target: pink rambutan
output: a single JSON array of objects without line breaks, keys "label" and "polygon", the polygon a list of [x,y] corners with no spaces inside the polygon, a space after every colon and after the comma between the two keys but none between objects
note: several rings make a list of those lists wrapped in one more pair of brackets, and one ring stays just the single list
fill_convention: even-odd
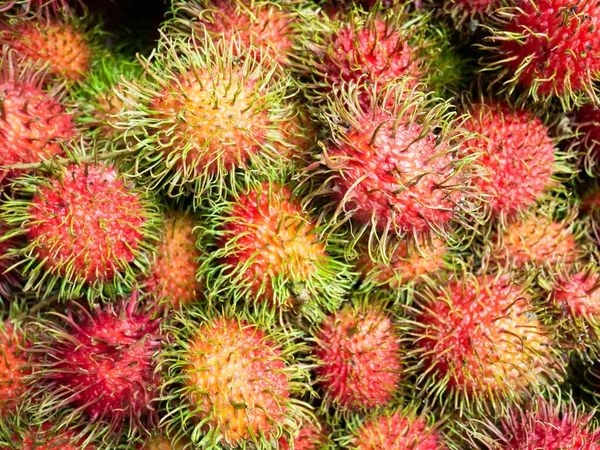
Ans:
[{"label": "pink rambutan", "polygon": [[312,356],[317,366],[315,371],[319,385],[324,394],[324,408],[332,406],[337,410],[348,411],[358,411],[384,406],[390,402],[398,390],[401,377],[400,340],[391,317],[382,310],[372,305],[373,299],[364,298],[359,306],[347,306],[324,319],[314,333],[315,344],[313,345]]},{"label": "pink rambutan", "polygon": [[600,431],[595,422],[592,413],[583,413],[573,400],[567,401],[539,399],[522,406],[512,405],[507,412],[497,419],[475,419],[473,426],[478,430],[470,430],[475,442],[491,450],[562,450],[566,449],[581,450],[600,450]]},{"label": "pink rambutan", "polygon": [[313,164],[313,174],[320,174],[327,178],[323,189],[317,190],[332,195],[333,201],[325,207],[333,213],[332,221],[338,222],[350,219],[383,234],[391,231],[399,235],[432,231],[441,234],[448,230],[449,223],[473,212],[474,197],[468,184],[472,171],[468,158],[461,158],[460,139],[450,131],[456,124],[452,121],[447,102],[438,103],[424,94],[409,89],[406,83],[401,82],[372,97],[370,108],[364,108],[358,103],[353,89],[349,87],[329,109],[328,117],[334,140],[323,152],[320,166]]},{"label": "pink rambutan", "polygon": [[533,391],[560,377],[562,372],[561,357],[554,347],[551,331],[538,317],[532,296],[526,286],[506,273],[500,273],[496,275],[466,276],[464,280],[454,279],[444,287],[434,286],[420,294],[419,304],[412,312],[409,325],[413,330],[410,334],[414,342],[410,357],[414,362],[412,369],[417,375],[417,384],[425,396],[434,394],[444,406],[452,406],[461,411],[475,407],[479,408],[488,403],[494,407],[503,407],[509,400],[521,397],[525,392]]},{"label": "pink rambutan", "polygon": [[499,78],[511,93],[517,85],[522,86],[528,96],[536,100],[557,97],[561,100],[565,109],[571,109],[572,104],[581,103],[584,94],[598,101],[593,84],[600,72],[600,6],[597,2],[584,0],[524,0],[505,8],[499,8],[496,14],[498,23],[488,26],[493,35],[488,39],[495,47],[498,57],[488,68],[500,70]]},{"label": "pink rambutan", "polygon": [[185,327],[185,333],[176,328],[177,347],[166,360],[168,372],[164,389],[168,391],[165,424],[167,432],[175,437],[188,434],[195,445],[210,448],[216,445],[234,447],[276,448],[278,440],[283,436],[292,437],[306,417],[304,402],[293,399],[294,395],[301,396],[308,388],[305,383],[308,376],[304,368],[293,358],[302,345],[293,343],[296,336],[292,330],[278,331],[272,327],[260,327],[228,312],[207,316],[196,311],[192,311],[180,318]]},{"label": "pink rambutan", "polygon": [[124,286],[131,286],[139,272],[146,270],[154,251],[153,243],[158,239],[156,229],[160,227],[161,219],[154,204],[146,192],[130,186],[113,166],[101,163],[80,163],[56,168],[45,176],[33,175],[17,180],[12,187],[29,201],[22,198],[8,200],[2,206],[2,219],[12,228],[7,237],[24,235],[23,245],[10,253],[20,258],[20,266],[27,280],[24,291],[33,290],[42,296],[49,295],[55,288],[59,288],[58,297],[70,299],[86,290],[89,295],[106,293],[111,290],[122,290]]},{"label": "pink rambutan", "polygon": [[2,123],[0,130],[0,166],[36,163],[63,152],[60,142],[69,140],[76,134],[77,130],[73,121],[74,115],[68,112],[66,106],[62,103],[63,89],[59,84],[50,89],[45,89],[47,78],[47,70],[33,69],[32,65],[19,60],[17,53],[4,46],[0,58],[0,119]]},{"label": "pink rambutan", "polygon": [[[70,304],[67,315],[55,314],[65,326],[46,320],[37,323],[43,336],[31,347],[31,352],[39,357],[30,379],[43,399],[35,415],[43,418],[55,416],[58,410],[70,412],[63,417],[71,425],[76,424],[92,433],[108,433],[128,429],[131,434],[146,429],[157,421],[153,403],[157,397],[160,378],[156,369],[155,357],[161,347],[160,322],[152,317],[154,312],[141,312],[136,293],[129,300],[116,305],[109,304],[102,309],[87,310],[78,304]],[[106,429],[97,426],[98,422],[106,424]]]},{"label": "pink rambutan", "polygon": [[529,207],[547,191],[559,183],[552,177],[555,170],[555,148],[548,129],[539,118],[524,110],[513,109],[507,105],[481,102],[469,107],[469,113],[462,126],[474,136],[463,143],[465,153],[476,155],[476,163],[482,167],[485,175],[472,180],[478,191],[488,199],[488,208],[495,214],[510,216]]},{"label": "pink rambutan", "polygon": [[308,420],[303,423],[302,426],[294,437],[281,437],[278,443],[280,450],[317,450],[325,448],[330,443],[328,435],[329,427],[320,420],[314,419],[316,420]]},{"label": "pink rambutan", "polygon": [[344,439],[348,444],[347,448],[352,448],[358,450],[403,450],[407,449],[416,450],[444,450],[448,448],[442,443],[442,439],[440,434],[425,416],[419,416],[407,409],[406,411],[398,410],[387,410],[383,413],[359,421],[351,426],[352,435]]}]

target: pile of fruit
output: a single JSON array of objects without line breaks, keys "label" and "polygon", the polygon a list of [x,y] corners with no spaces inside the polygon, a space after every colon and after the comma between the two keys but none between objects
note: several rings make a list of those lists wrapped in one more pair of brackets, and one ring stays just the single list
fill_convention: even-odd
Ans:
[{"label": "pile of fruit", "polygon": [[1,0],[0,11],[0,449],[225,449],[600,450],[600,357],[600,61],[600,1],[583,0],[172,0],[153,40],[121,27],[109,30],[110,7],[98,8],[83,0]]}]

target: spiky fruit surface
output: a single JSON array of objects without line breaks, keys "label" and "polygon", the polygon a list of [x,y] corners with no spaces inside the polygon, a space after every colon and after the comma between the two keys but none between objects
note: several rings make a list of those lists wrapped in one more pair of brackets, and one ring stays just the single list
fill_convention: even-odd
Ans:
[{"label": "spiky fruit surface", "polygon": [[368,244],[359,247],[359,257],[357,263],[357,268],[361,272],[364,282],[368,285],[374,284],[396,288],[414,282],[418,282],[423,278],[433,275],[445,266],[444,257],[447,253],[447,247],[443,240],[435,237],[427,241],[421,237],[414,240],[404,239],[395,243],[389,260],[379,260],[370,256]]},{"label": "spiky fruit surface", "polygon": [[469,20],[480,20],[495,10],[501,4],[501,0],[444,0],[444,10],[450,14],[458,26],[461,27]]},{"label": "spiky fruit surface", "polygon": [[448,393],[441,401],[454,397],[456,406],[462,409],[471,405],[478,407],[485,401],[499,399],[500,406],[506,402],[505,398],[519,397],[525,389],[535,389],[557,376],[561,371],[558,357],[554,351],[550,331],[537,317],[531,295],[507,274],[487,275],[451,281],[444,290],[436,287],[415,316],[415,349],[414,356],[421,360],[417,364],[420,377],[418,383],[424,387],[426,392],[433,392],[440,389]]},{"label": "spiky fruit surface", "polygon": [[75,135],[76,131],[72,114],[68,113],[61,99],[63,93],[61,87],[57,86],[49,90],[44,89],[47,79],[47,71],[34,69],[31,65],[18,60],[17,53],[4,47],[0,56],[0,117],[2,124],[0,131],[0,165],[10,165],[21,163],[34,163],[62,153],[61,141],[66,141]]},{"label": "spiky fruit surface", "polygon": [[25,290],[34,289],[45,296],[55,287],[59,287],[59,297],[68,298],[70,294],[79,293],[86,285],[92,288],[89,292],[102,291],[104,286],[122,289],[135,280],[135,272],[145,268],[153,251],[153,242],[156,238],[155,229],[160,223],[156,208],[144,192],[127,184],[122,175],[111,165],[99,163],[79,163],[60,168],[48,177],[32,176],[20,179],[14,186],[25,194],[34,194],[30,201],[12,200],[4,204],[3,216],[7,224],[20,224],[27,219],[28,226],[23,231],[27,241],[24,248],[19,250],[19,255],[25,257],[28,262],[23,269],[29,277]]},{"label": "spiky fruit surface", "polygon": [[15,413],[15,409],[18,405],[18,400],[25,391],[26,387],[25,378],[30,372],[26,350],[27,343],[24,338],[22,331],[16,327],[13,321],[8,320],[0,325],[0,417]]},{"label": "spiky fruit surface", "polygon": [[501,69],[501,76],[511,91],[518,84],[535,100],[556,96],[562,100],[564,105],[568,110],[573,102],[579,102],[583,93],[595,98],[593,83],[600,72],[600,6],[596,2],[555,0],[525,0],[502,14],[502,27],[491,39],[498,47],[499,57],[495,65]]},{"label": "spiky fruit surface", "polygon": [[583,252],[577,242],[576,237],[567,221],[557,222],[542,214],[529,214],[526,218],[511,221],[504,230],[499,232],[493,240],[493,257],[502,264],[508,263],[513,267],[522,268],[529,264],[538,265],[554,265],[563,264],[568,266],[580,258]]},{"label": "spiky fruit surface", "polygon": [[[483,439],[486,448],[494,450],[560,450],[564,449],[591,450],[600,450],[600,430],[595,422],[592,414],[582,412],[572,403],[543,400],[539,400],[522,407],[512,407],[506,415],[501,417],[498,424],[486,420],[487,439]],[[485,428],[480,427],[480,431]]]},{"label": "spiky fruit surface", "polygon": [[182,439],[176,442],[172,441],[165,436],[161,434],[156,434],[151,437],[143,444],[138,445],[135,450],[183,450],[189,447],[190,444],[188,439]]},{"label": "spiky fruit surface", "polygon": [[592,175],[598,172],[598,165],[600,161],[600,110],[592,103],[584,105],[576,111],[575,122],[577,135],[576,144],[584,155],[584,167]]},{"label": "spiky fruit surface", "polygon": [[597,288],[599,275],[593,272],[585,272],[581,271],[559,280],[554,290],[553,300],[564,308],[572,315],[577,317],[586,316],[598,316],[600,313],[600,292]]},{"label": "spiky fruit surface", "polygon": [[319,306],[323,306],[328,310],[336,310],[349,284],[348,267],[330,254],[320,229],[316,228],[314,220],[302,210],[300,200],[294,197],[288,185],[273,181],[266,181],[261,183],[251,183],[244,192],[236,195],[232,201],[212,209],[204,222],[216,224],[215,230],[207,230],[207,236],[215,239],[216,249],[204,263],[200,274],[206,274],[208,289],[217,297],[223,297],[223,293],[231,292],[234,300],[241,299],[266,312],[297,311],[310,316],[319,315]]},{"label": "spiky fruit surface", "polygon": [[62,79],[72,82],[79,81],[85,78],[89,72],[92,62],[92,49],[85,32],[72,21],[60,20],[42,14],[33,19],[20,19],[8,24],[0,25],[0,44],[5,44],[16,50],[19,55],[41,65],[47,64],[51,73]]},{"label": "spiky fruit surface", "polygon": [[11,444],[0,448],[3,450],[96,450],[95,446],[88,443],[86,437],[82,437],[77,430],[56,430],[56,424],[46,420],[39,425],[30,425],[25,429],[13,434],[10,438]]},{"label": "spiky fruit surface", "polygon": [[[133,433],[155,422],[154,404],[160,379],[156,371],[155,355],[161,348],[160,324],[150,313],[140,312],[136,294],[127,302],[123,301],[116,306],[109,304],[103,309],[98,309],[88,312],[80,305],[70,305],[67,316],[62,316],[65,327],[49,321],[40,322],[39,326],[45,338],[35,343],[31,350],[42,358],[31,377],[37,385],[44,400],[36,413],[42,417],[49,417],[58,407],[73,408],[76,412],[66,416],[68,420],[92,431],[98,433],[97,421],[107,424],[107,432],[129,429]],[[77,308],[74,314],[71,308]]]},{"label": "spiky fruit surface", "polygon": [[440,441],[440,437],[437,431],[432,428],[425,417],[406,414],[401,411],[383,413],[380,417],[371,418],[359,426],[351,442],[351,448],[358,450],[381,450],[385,449],[396,450],[412,449],[417,450],[442,450],[447,448]]},{"label": "spiky fruit surface", "polygon": [[147,68],[146,79],[155,82],[129,83],[123,95],[142,99],[141,107],[134,111],[125,111],[121,121],[128,129],[126,133],[138,139],[138,175],[145,177],[151,186],[165,189],[173,196],[179,196],[190,190],[194,192],[196,201],[209,189],[222,191],[227,182],[224,178],[234,175],[234,169],[261,169],[272,166],[282,167],[288,163],[287,155],[278,154],[277,144],[282,141],[282,133],[277,127],[294,115],[291,106],[284,101],[289,80],[273,79],[273,69],[266,69],[260,62],[248,57],[241,62],[233,51],[234,41],[213,42],[207,34],[194,43],[165,39],[159,43],[159,48],[144,64]]},{"label": "spiky fruit surface", "polygon": [[[186,342],[182,343],[183,349],[174,356],[174,363],[168,370],[179,369],[181,373],[176,390],[171,398],[174,402],[172,406],[182,417],[184,426],[192,427],[190,435],[195,445],[206,446],[241,447],[248,446],[264,449],[272,448],[283,434],[288,436],[299,428],[304,415],[302,403],[291,398],[294,393],[304,390],[303,383],[304,372],[294,361],[289,345],[281,342],[294,337],[290,334],[275,335],[241,319],[219,314],[192,326],[189,316],[182,319],[188,324],[190,335]],[[175,416],[167,425],[168,431],[174,434],[182,433],[182,425]],[[186,405],[181,405],[182,397]]]},{"label": "spiky fruit surface", "polygon": [[310,420],[304,422],[298,433],[293,438],[285,437],[280,438],[279,443],[279,450],[317,450],[325,448],[329,441],[327,435],[327,426],[315,421]]},{"label": "spiky fruit surface", "polygon": [[202,285],[196,278],[201,252],[196,246],[196,234],[194,228],[196,224],[193,215],[179,211],[169,211],[166,216],[164,228],[161,241],[157,249],[157,256],[150,269],[150,275],[146,282],[146,290],[152,293],[160,301],[164,301],[173,306],[186,304],[198,299],[201,293]]},{"label": "spiky fruit surface", "polygon": [[552,178],[555,160],[555,148],[548,129],[539,118],[524,110],[513,109],[505,104],[489,103],[480,103],[470,106],[468,118],[464,123],[465,129],[475,134],[473,138],[466,140],[463,144],[467,153],[477,154],[477,162],[487,174],[482,177],[474,178],[473,182],[479,191],[488,197],[488,207],[494,214],[512,215],[529,207],[557,182]]},{"label": "spiky fruit surface", "polygon": [[189,21],[192,31],[197,28],[201,30],[200,35],[206,30],[215,39],[230,41],[234,38],[236,43],[235,54],[262,59],[266,57],[275,61],[282,67],[289,65],[289,56],[293,51],[294,42],[298,33],[294,23],[298,20],[295,12],[288,5],[284,5],[270,1],[252,0],[196,0],[189,2],[176,2],[173,6],[175,19],[175,26],[181,28],[181,24]]},{"label": "spiky fruit surface", "polygon": [[396,392],[401,379],[400,344],[393,322],[386,313],[374,307],[364,306],[360,307],[347,307],[324,319],[315,335],[315,344],[312,351],[312,355],[317,365],[315,370],[319,384],[325,395],[324,400],[326,406],[333,405],[336,409],[349,410],[363,410],[388,404]]},{"label": "spiky fruit surface", "polygon": [[[466,202],[464,184],[469,175],[467,160],[459,162],[455,155],[455,145],[445,133],[451,125],[447,103],[437,103],[423,94],[409,90],[406,82],[401,82],[372,97],[369,109],[361,107],[352,88],[340,95],[345,99],[332,105],[330,118],[335,142],[324,152],[322,163],[328,176],[327,187],[338,203],[335,212],[336,216],[343,214],[344,220],[349,217],[360,223],[370,224],[378,231],[394,230],[397,234],[444,230],[451,219],[463,210],[462,201]],[[348,124],[348,128],[339,125],[340,121]],[[432,132],[437,127],[443,129],[437,133]]]}]

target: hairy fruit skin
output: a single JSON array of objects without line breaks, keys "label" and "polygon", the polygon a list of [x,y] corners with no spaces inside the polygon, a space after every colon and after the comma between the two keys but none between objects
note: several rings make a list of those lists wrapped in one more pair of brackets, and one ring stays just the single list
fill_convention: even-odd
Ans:
[{"label": "hairy fruit skin", "polygon": [[489,197],[487,206],[493,214],[510,216],[529,207],[551,187],[557,183],[553,178],[555,148],[547,127],[539,119],[526,110],[514,110],[503,104],[479,104],[473,105],[470,109],[469,119],[464,122],[465,129],[475,134],[474,138],[466,140],[463,145],[467,153],[477,154],[476,162],[487,172],[486,176],[474,178],[473,182],[479,192]]},{"label": "hairy fruit skin", "polygon": [[27,343],[24,338],[22,332],[15,327],[12,321],[6,320],[0,327],[0,418],[14,413],[21,395],[25,393],[26,389],[25,377],[30,374],[31,370],[28,366],[28,356],[26,352]]},{"label": "hairy fruit skin", "polygon": [[[71,311],[64,318],[69,330],[62,330],[59,326],[49,322],[41,325],[52,337],[45,343],[38,343],[31,349],[45,352],[42,368],[32,375],[38,383],[41,393],[74,408],[78,408],[87,416],[80,421],[101,421],[107,424],[110,431],[121,431],[127,424],[133,431],[155,422],[153,405],[160,380],[155,368],[155,356],[162,346],[158,320],[152,319],[151,314],[138,312],[137,294],[133,294],[127,305],[124,301],[116,307],[112,304],[88,313],[81,306],[75,317]],[[42,406],[40,414],[47,414]],[[68,399],[62,399],[68,391]]]},{"label": "hairy fruit skin", "polygon": [[402,450],[406,449],[421,450],[445,450],[446,446],[440,443],[440,437],[436,431],[430,427],[424,417],[413,417],[405,415],[400,411],[384,414],[366,421],[355,431],[355,435],[352,440],[352,448],[358,450]]},{"label": "hairy fruit skin", "polygon": [[269,441],[280,436],[282,427],[286,425],[289,411],[290,379],[286,371],[286,362],[280,349],[258,328],[243,321],[224,318],[216,318],[201,325],[192,336],[184,356],[185,362],[183,369],[186,398],[190,405],[193,416],[200,420],[203,432],[220,437],[221,442],[231,446],[237,446],[263,437]]},{"label": "hairy fruit skin", "polygon": [[560,373],[560,361],[552,350],[551,334],[535,313],[531,296],[505,274],[494,277],[490,275],[468,278],[463,281],[452,281],[428,301],[414,319],[418,324],[414,335],[416,349],[415,356],[423,359],[423,367],[419,370],[426,370],[428,375],[419,382],[426,384],[426,391],[441,382],[451,394],[459,399],[461,407],[471,402],[518,397],[525,389],[535,389],[545,382]]},{"label": "hairy fruit skin", "polygon": [[96,450],[96,446],[89,444],[85,444],[85,438],[80,436],[78,430],[70,429],[66,431],[62,430],[58,432],[55,431],[56,424],[48,421],[46,421],[37,426],[31,425],[24,430],[19,430],[19,432],[11,436],[12,445],[4,447],[0,447],[1,450]]},{"label": "hairy fruit skin", "polygon": [[384,313],[367,307],[364,311],[351,308],[345,308],[326,318],[321,324],[315,338],[315,343],[312,353],[317,365],[315,370],[319,384],[324,392],[325,404],[332,404],[337,408],[358,411],[385,405],[391,401],[401,380],[400,349],[399,339],[396,335],[393,323]]},{"label": "hairy fruit skin", "polygon": [[80,81],[87,76],[91,68],[92,52],[85,33],[77,28],[72,24],[41,16],[36,20],[21,20],[13,25],[0,27],[0,44],[7,44],[22,56],[41,65],[48,64],[51,73],[59,78],[72,82]]}]

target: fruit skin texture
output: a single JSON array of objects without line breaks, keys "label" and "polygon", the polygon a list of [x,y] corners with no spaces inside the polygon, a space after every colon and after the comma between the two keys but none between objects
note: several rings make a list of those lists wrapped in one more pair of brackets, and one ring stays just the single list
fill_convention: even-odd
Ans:
[{"label": "fruit skin texture", "polygon": [[559,279],[553,293],[553,301],[562,306],[572,315],[576,317],[587,316],[596,316],[600,315],[600,290],[597,289],[599,275],[596,273],[589,273],[581,271],[560,279]]},{"label": "fruit skin texture", "polygon": [[63,153],[60,142],[68,140],[74,136],[77,130],[73,121],[74,116],[67,111],[62,99],[64,92],[60,84],[46,90],[47,71],[35,69],[31,65],[19,60],[17,52],[4,47],[0,56],[0,119],[2,123],[0,130],[0,165],[10,165],[21,163],[35,163],[52,156]]},{"label": "fruit skin texture", "polygon": [[40,15],[34,19],[24,20],[18,20],[14,23],[0,26],[0,45],[7,45],[18,52],[18,54],[40,65],[48,64],[50,72],[60,79],[70,82],[80,81],[86,77],[91,69],[92,59],[92,49],[85,33],[73,23],[54,19],[49,16]]},{"label": "fruit skin texture", "polygon": [[437,432],[430,427],[424,417],[414,417],[404,414],[401,410],[393,413],[389,412],[369,420],[362,424],[355,432],[356,436],[352,440],[351,448],[358,450],[403,450],[407,449],[418,450],[443,450],[447,447],[440,443],[440,437]]},{"label": "fruit skin texture", "polygon": [[31,371],[28,366],[28,356],[26,352],[27,343],[24,338],[22,331],[17,328],[11,320],[6,320],[0,326],[0,418],[14,413],[15,408],[19,405],[19,397],[25,393],[26,387],[25,378]]},{"label": "fruit skin texture", "polygon": [[[220,314],[202,321],[192,328],[189,323],[189,315],[182,319],[190,326],[191,336],[182,344],[185,348],[174,356],[175,366],[180,366],[181,377],[177,382],[184,385],[173,394],[173,408],[181,409],[182,397],[187,404],[186,424],[194,424],[190,434],[195,444],[209,446],[218,443],[223,446],[255,446],[261,449],[271,448],[280,437],[296,430],[303,419],[298,401],[290,399],[300,380],[295,376],[299,366],[292,364],[291,355],[279,342],[279,338],[286,340],[285,334],[273,341],[270,334],[238,317],[234,318]],[[182,423],[172,422],[166,427],[175,433],[182,433]]]},{"label": "fruit skin texture", "polygon": [[196,234],[194,230],[195,223],[194,218],[191,214],[180,211],[169,211],[166,216],[162,239],[157,249],[157,256],[151,268],[150,276],[146,281],[145,290],[152,293],[160,301],[165,301],[172,306],[184,305],[199,299],[203,284],[196,280],[196,272],[199,265],[198,261],[201,255],[200,251],[196,246]]},{"label": "fruit skin texture", "polygon": [[[157,396],[160,379],[155,370],[155,354],[161,349],[160,322],[152,317],[152,313],[138,312],[137,292],[127,302],[123,301],[117,305],[109,304],[105,307],[88,312],[77,304],[71,305],[67,316],[63,316],[67,329],[48,321],[40,323],[40,330],[48,336],[47,341],[37,342],[32,348],[33,353],[44,354],[40,367],[32,376],[42,395],[68,406],[79,409],[86,415],[77,417],[81,425],[92,426],[97,420],[107,424],[107,430],[119,432],[127,425],[133,432],[154,425],[157,419],[152,404]],[[44,403],[38,412],[42,417],[52,413],[52,407]],[[79,308],[76,314],[72,314],[72,307]],[[51,410],[46,411],[44,405]]]},{"label": "fruit skin texture", "polygon": [[[464,178],[468,176],[468,163],[460,166],[452,154],[453,144],[449,142],[451,124],[447,114],[447,103],[431,103],[426,95],[408,89],[406,82],[401,82],[373,96],[369,108],[360,107],[351,87],[341,95],[345,100],[332,105],[330,119],[334,140],[333,144],[325,150],[321,160],[328,178],[327,186],[331,196],[337,201],[334,220],[345,220],[349,217],[358,222],[371,225],[379,232],[393,230],[398,234],[441,230],[462,208],[457,205],[464,200]],[[431,131],[436,125],[444,129],[438,133],[444,138],[438,140],[438,136]],[[348,128],[338,125],[340,121],[348,123]]]},{"label": "fruit skin texture", "polygon": [[347,307],[324,319],[315,337],[315,344],[312,351],[313,357],[317,366],[315,371],[319,385],[325,394],[324,401],[325,407],[332,405],[337,409],[358,411],[386,405],[392,400],[401,379],[400,346],[393,322],[383,311],[367,307],[357,308]]},{"label": "fruit skin texture", "polygon": [[593,82],[600,71],[600,5],[592,1],[538,0],[526,0],[519,3],[504,20],[508,22],[498,34],[490,39],[497,42],[500,58],[496,65],[502,66],[504,76],[508,78],[507,82],[511,87],[518,83],[528,90],[530,96],[535,100],[556,96],[560,98],[566,108],[584,92],[596,99],[593,89]]},{"label": "fruit skin texture", "polygon": [[155,227],[160,226],[161,218],[157,215],[155,206],[145,192],[128,185],[121,174],[111,166],[100,163],[79,163],[60,168],[48,177],[34,175],[20,179],[14,186],[25,195],[33,195],[30,201],[12,200],[4,204],[2,217],[9,226],[27,223],[23,230],[15,229],[14,233],[24,233],[27,241],[24,248],[18,249],[18,255],[36,263],[26,265],[24,272],[28,275],[25,290],[33,289],[47,296],[56,285],[60,288],[59,297],[64,298],[77,294],[86,286],[88,295],[132,284],[135,279],[135,272],[144,270],[148,257],[154,253]]},{"label": "fruit skin texture", "polygon": [[576,111],[575,118],[575,122],[577,137],[574,141],[575,146],[584,154],[583,161],[586,171],[592,176],[598,173],[598,166],[600,162],[600,109],[594,104],[589,103],[582,106]]},{"label": "fruit skin texture", "polygon": [[482,276],[468,276],[465,280],[452,280],[445,289],[435,288],[415,314],[415,349],[414,356],[422,361],[415,370],[423,373],[418,381],[428,393],[443,385],[450,392],[446,397],[462,408],[472,402],[479,407],[478,402],[498,399],[500,403],[519,396],[525,389],[534,390],[549,379],[557,378],[561,370],[559,357],[553,352],[550,332],[537,317],[530,294],[507,274]]},{"label": "fruit skin texture", "polygon": [[540,214],[532,214],[521,220],[515,220],[509,223],[504,230],[498,233],[493,239],[493,247],[492,254],[496,261],[502,264],[509,264],[513,267],[522,268],[532,264],[537,266],[548,265],[560,265],[571,266],[580,256],[583,252],[577,243],[576,237],[566,222],[557,222]]},{"label": "fruit skin texture", "polygon": [[[250,55],[255,58],[262,59],[274,60],[282,67],[287,67],[290,63],[290,55],[293,51],[294,42],[297,37],[294,22],[298,19],[293,11],[273,2],[267,1],[241,0],[195,0],[190,2],[175,2],[173,9],[180,23],[191,22],[192,30],[199,29],[206,30],[214,39],[228,41],[236,36],[236,46],[235,53],[244,56]],[[183,31],[190,32],[184,27]]]},{"label": "fruit skin texture", "polygon": [[2,450],[95,450],[96,446],[89,444],[85,444],[85,439],[79,436],[77,430],[70,429],[59,434],[54,431],[56,424],[46,421],[38,426],[29,426],[27,430],[22,430],[17,434],[11,436],[12,445],[0,448]]},{"label": "fruit skin texture", "polygon": [[463,126],[466,130],[476,134],[472,139],[467,139],[463,144],[467,154],[477,154],[476,162],[488,173],[484,176],[473,179],[473,183],[481,194],[488,196],[488,207],[493,214],[510,216],[529,207],[551,187],[557,183],[553,178],[555,148],[547,127],[543,124],[539,118],[524,110],[513,109],[504,104],[492,104],[479,103],[470,107],[469,115]]},{"label": "fruit skin texture", "polygon": [[293,447],[293,450],[318,450],[326,448],[329,443],[328,437],[325,435],[329,428],[322,423],[317,424],[315,421],[306,421],[300,429],[298,433],[294,438],[282,437],[278,442],[280,450],[289,450]]}]

